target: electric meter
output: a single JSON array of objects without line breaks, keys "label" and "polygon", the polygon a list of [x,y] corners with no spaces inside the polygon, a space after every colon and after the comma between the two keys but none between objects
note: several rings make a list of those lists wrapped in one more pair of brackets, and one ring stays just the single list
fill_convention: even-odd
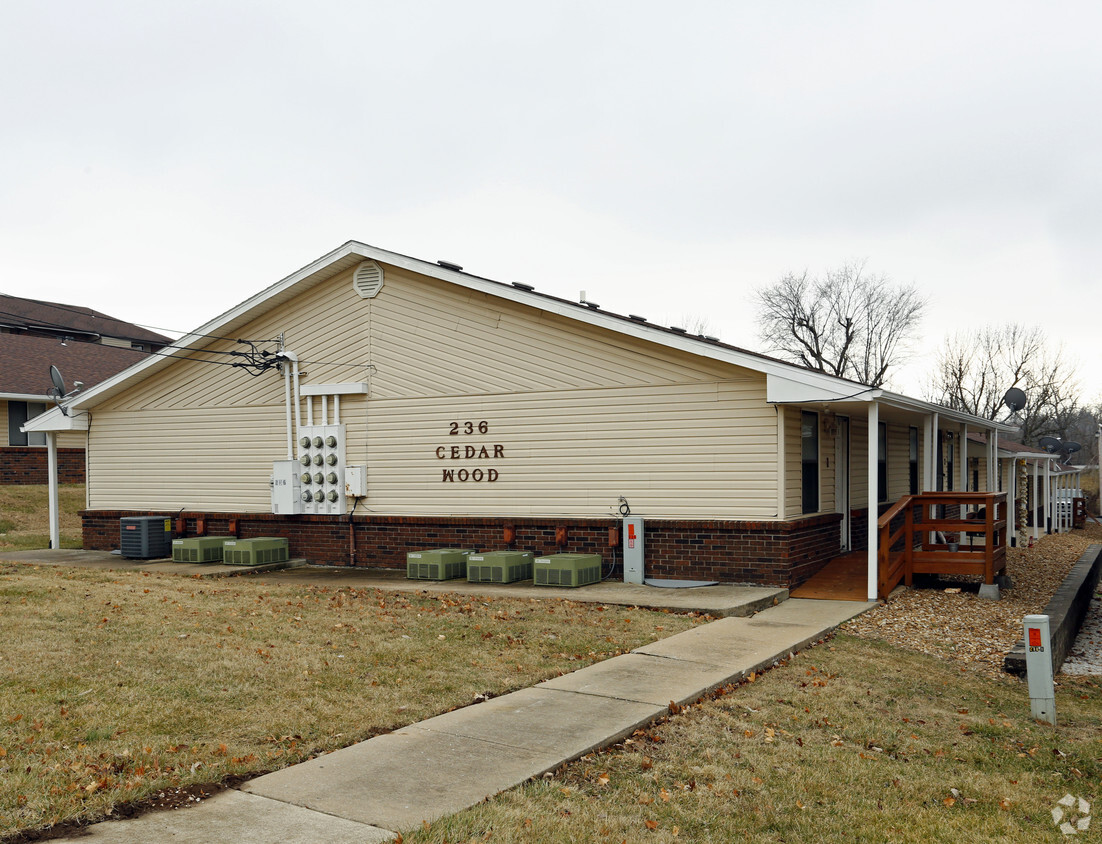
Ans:
[{"label": "electric meter", "polygon": [[300,496],[303,502],[308,502],[312,501],[312,494],[308,491],[303,491]]},{"label": "electric meter", "polygon": [[347,429],[345,425],[339,424],[301,425],[296,432],[296,442],[299,448],[299,469],[292,475],[297,485],[302,480],[300,488],[295,490],[294,501],[298,507],[298,497],[303,488],[308,489],[302,510],[307,514],[336,516],[347,513],[349,505],[348,495],[345,491],[346,485]]}]

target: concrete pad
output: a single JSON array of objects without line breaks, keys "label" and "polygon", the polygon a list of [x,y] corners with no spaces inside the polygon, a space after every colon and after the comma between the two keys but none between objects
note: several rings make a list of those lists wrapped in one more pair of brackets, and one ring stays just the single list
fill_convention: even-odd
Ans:
[{"label": "concrete pad", "polygon": [[694,701],[704,694],[733,680],[730,669],[681,660],[632,653],[613,658],[539,684],[536,689],[545,688],[647,703],[666,708],[671,701],[679,705]]},{"label": "concrete pad", "polygon": [[136,842],[203,842],[211,844],[312,844],[323,841],[327,844],[372,844],[396,840],[396,835],[390,831],[233,790],[226,790],[192,807],[146,814],[132,819],[106,822],[90,826],[75,836],[53,840],[75,844],[132,844]]},{"label": "concrete pad", "polygon": [[335,587],[375,588],[390,591],[436,594],[453,593],[467,595],[532,599],[558,599],[578,602],[665,609],[675,612],[697,611],[714,617],[747,616],[784,601],[788,595],[787,589],[733,584],[675,589],[608,581],[577,588],[535,586],[531,580],[509,584],[471,583],[463,579],[441,581],[409,580],[403,571],[309,566],[289,572],[282,572],[264,577],[274,582]]},{"label": "concrete pad", "polygon": [[307,566],[306,558],[298,558],[287,561],[251,566],[227,565],[220,563],[175,563],[170,558],[140,559],[125,558],[107,551],[72,549],[39,549],[0,553],[0,561],[16,564],[63,566],[101,570],[144,571],[190,577],[214,578],[271,572]]}]

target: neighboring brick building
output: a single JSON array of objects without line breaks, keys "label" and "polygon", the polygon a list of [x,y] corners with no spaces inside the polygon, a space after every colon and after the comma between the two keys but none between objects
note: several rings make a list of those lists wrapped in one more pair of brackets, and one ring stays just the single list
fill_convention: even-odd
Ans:
[{"label": "neighboring brick building", "polygon": [[[166,337],[86,308],[0,294],[0,485],[47,483],[46,437],[41,433],[25,433],[20,429],[28,421],[54,405],[47,392],[51,385],[49,366],[57,366],[71,390],[82,381],[84,390],[115,374],[170,342]],[[75,431],[59,435],[59,471],[61,483],[82,483],[85,478],[85,435]]]}]

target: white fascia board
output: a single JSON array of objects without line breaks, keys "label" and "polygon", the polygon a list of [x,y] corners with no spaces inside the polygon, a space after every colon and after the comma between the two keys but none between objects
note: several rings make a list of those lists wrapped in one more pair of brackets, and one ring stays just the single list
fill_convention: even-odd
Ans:
[{"label": "white fascia board", "polygon": [[59,407],[54,407],[24,424],[20,430],[28,433],[33,432],[88,430],[89,424],[89,414],[82,412],[74,415],[70,408],[70,415],[64,415]]},{"label": "white fascia board", "polygon": [[925,414],[939,414],[939,420],[946,421],[953,421],[959,424],[963,424],[974,430],[994,431],[1004,434],[1014,433],[1018,427],[954,410],[944,406],[885,391],[880,399],[882,403],[905,410],[909,410]]},{"label": "white fascia board", "polygon": [[370,385],[366,382],[349,382],[351,383],[311,384],[301,385],[299,391],[301,396],[323,396],[346,395],[368,394]]},{"label": "white fascia board", "polygon": [[878,388],[865,387],[855,392],[854,385],[831,378],[832,383],[825,385],[808,383],[807,379],[799,379],[787,376],[767,374],[766,402],[781,404],[794,404],[848,401],[868,401],[876,398],[882,393]]},{"label": "white fascia board", "polygon": [[47,402],[53,400],[49,395],[41,394],[0,393],[0,400],[11,401],[24,401]]}]

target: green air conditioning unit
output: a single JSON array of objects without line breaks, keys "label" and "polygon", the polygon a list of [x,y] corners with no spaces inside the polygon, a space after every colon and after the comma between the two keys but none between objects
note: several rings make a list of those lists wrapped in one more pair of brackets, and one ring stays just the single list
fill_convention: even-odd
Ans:
[{"label": "green air conditioning unit", "polygon": [[407,553],[407,579],[446,580],[465,577],[467,570],[467,558],[473,551],[466,549],[444,548]]},{"label": "green air conditioning unit", "polygon": [[223,560],[226,564],[239,565],[259,565],[289,561],[289,548],[288,541],[283,538],[261,537],[249,539],[229,539],[224,541],[223,548]]},{"label": "green air conditioning unit", "polygon": [[602,557],[597,554],[558,554],[535,558],[533,563],[534,585],[577,587],[599,582],[601,578]]},{"label": "green air conditioning unit", "polygon": [[485,582],[508,583],[532,578],[533,556],[531,552],[498,551],[471,555],[467,558],[467,581],[472,582]]},{"label": "green air conditioning unit", "polygon": [[172,558],[174,562],[187,563],[209,563],[223,561],[223,546],[226,541],[235,539],[231,536],[209,536],[172,540]]}]

